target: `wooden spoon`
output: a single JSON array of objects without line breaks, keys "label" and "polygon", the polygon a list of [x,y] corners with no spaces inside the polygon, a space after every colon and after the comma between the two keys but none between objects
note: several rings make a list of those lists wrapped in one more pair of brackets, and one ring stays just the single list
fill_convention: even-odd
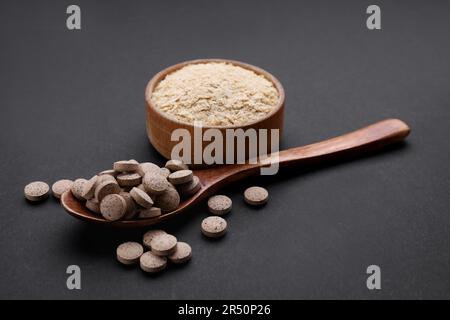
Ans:
[{"label": "wooden spoon", "polygon": [[177,209],[155,218],[136,220],[109,222],[89,210],[69,192],[64,193],[61,198],[62,205],[72,216],[86,221],[118,227],[143,227],[155,224],[181,213],[202,200],[214,194],[225,185],[252,175],[260,174],[260,168],[278,162],[281,167],[292,165],[302,165],[306,163],[312,163],[340,156],[351,156],[372,149],[381,147],[403,139],[409,134],[410,130],[407,124],[397,119],[388,119],[344,135],[320,142],[300,147],[280,151],[277,156],[273,155],[255,164],[243,164],[227,165],[194,171],[194,175],[198,176],[202,187],[195,195],[183,201]]}]

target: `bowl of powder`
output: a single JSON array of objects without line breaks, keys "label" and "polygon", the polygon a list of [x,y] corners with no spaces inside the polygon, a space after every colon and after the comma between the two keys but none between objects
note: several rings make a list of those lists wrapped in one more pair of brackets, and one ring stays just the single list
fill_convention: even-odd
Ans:
[{"label": "bowl of powder", "polygon": [[[226,163],[227,152],[233,151],[235,161],[239,153],[239,148],[244,148],[245,157],[253,156],[248,152],[249,139],[245,139],[244,145],[240,144],[236,139],[234,144],[227,140],[231,133],[226,131],[241,129],[248,134],[249,130],[255,130],[258,141],[264,137],[267,142],[268,154],[271,149],[271,129],[278,129],[280,138],[282,133],[285,95],[282,85],[273,75],[262,69],[252,65],[236,61],[221,59],[202,59],[180,63],[165,69],[154,76],[147,85],[145,93],[147,117],[147,133],[150,141],[157,151],[168,159],[184,156],[183,160],[192,164],[205,164],[202,156],[205,148],[216,140],[218,132],[223,136],[222,141],[215,141],[222,145],[221,160],[216,157],[216,163]],[[189,137],[190,141],[183,141],[184,145],[189,144],[189,148],[185,147],[180,155],[171,153],[177,144],[179,150],[181,140],[186,139],[186,133]],[[261,129],[266,129],[267,135],[260,135]],[[212,139],[209,129],[216,129]],[[189,152],[185,153],[190,148]]]}]

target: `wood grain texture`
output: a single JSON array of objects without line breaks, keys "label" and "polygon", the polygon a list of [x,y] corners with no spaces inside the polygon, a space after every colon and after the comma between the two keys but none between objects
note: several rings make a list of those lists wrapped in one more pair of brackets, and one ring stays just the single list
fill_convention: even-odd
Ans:
[{"label": "wood grain texture", "polygon": [[400,141],[407,137],[410,132],[409,126],[399,119],[388,119],[344,135],[320,142],[300,147],[293,148],[282,151],[254,164],[249,163],[245,164],[228,165],[193,171],[200,178],[201,189],[192,197],[183,201],[175,211],[164,214],[160,217],[142,220],[122,221],[110,222],[91,212],[69,192],[64,193],[61,199],[62,206],[73,216],[86,221],[118,227],[144,227],[152,225],[173,217],[185,211],[185,210],[217,192],[222,187],[232,182],[243,179],[249,176],[259,174],[261,167],[274,163],[279,163],[281,167],[302,165],[335,158],[350,157]]}]

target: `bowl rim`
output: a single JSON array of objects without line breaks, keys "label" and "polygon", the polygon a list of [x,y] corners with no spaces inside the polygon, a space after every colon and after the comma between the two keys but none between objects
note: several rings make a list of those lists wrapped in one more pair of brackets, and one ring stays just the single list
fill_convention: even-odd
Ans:
[{"label": "bowl rim", "polygon": [[197,127],[192,123],[184,122],[170,116],[165,112],[162,111],[152,103],[151,99],[155,86],[169,74],[186,66],[191,64],[195,64],[217,62],[228,63],[254,72],[259,75],[262,75],[274,85],[279,95],[277,104],[275,106],[268,114],[258,119],[244,124],[225,126],[203,125],[200,128],[209,129],[211,128],[216,129],[236,129],[240,128],[251,127],[268,119],[280,111],[284,107],[285,99],[285,92],[283,87],[278,79],[270,73],[263,69],[253,65],[239,61],[219,58],[209,58],[205,59],[197,59],[184,61],[170,66],[162,70],[153,76],[146,86],[145,93],[146,109],[157,113],[166,120],[173,122],[180,126]]}]

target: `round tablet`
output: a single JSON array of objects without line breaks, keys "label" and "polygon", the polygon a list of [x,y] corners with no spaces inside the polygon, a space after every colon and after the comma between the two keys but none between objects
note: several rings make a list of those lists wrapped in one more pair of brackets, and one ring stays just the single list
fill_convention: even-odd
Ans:
[{"label": "round tablet", "polygon": [[120,245],[119,245],[116,251],[117,258],[119,262],[126,265],[130,265],[136,263],[142,255],[144,251],[142,245],[136,242],[126,242]]},{"label": "round tablet", "polygon": [[113,164],[113,169],[118,172],[132,172],[137,171],[139,167],[139,163],[137,161],[133,160],[121,160],[123,161],[118,161]]},{"label": "round tablet", "polygon": [[204,219],[201,224],[201,228],[202,232],[205,236],[213,238],[217,238],[222,236],[226,233],[227,229],[227,222],[223,218],[216,216],[211,216],[209,217]]},{"label": "round tablet", "polygon": [[194,194],[198,192],[201,188],[201,184],[199,179],[197,176],[193,176],[192,182],[191,180],[190,182],[183,184],[177,185],[177,190],[184,196],[189,196]]},{"label": "round tablet", "polygon": [[73,184],[73,180],[63,179],[55,182],[52,186],[52,192],[53,196],[59,199],[60,199],[63,193],[70,190]]},{"label": "round tablet", "polygon": [[231,211],[232,207],[232,201],[229,197],[222,195],[215,195],[217,196],[210,197],[207,203],[209,211],[213,214],[219,215],[223,215]]},{"label": "round tablet", "polygon": [[139,167],[137,171],[142,177],[147,173],[152,172],[158,172],[160,168],[155,164],[150,162],[147,162],[139,164]]},{"label": "round tablet", "polygon": [[187,183],[193,180],[193,172],[190,170],[180,170],[174,172],[169,175],[168,179],[171,183],[175,185]]},{"label": "round tablet", "polygon": [[145,192],[146,192],[146,191],[142,183],[140,184],[135,188],[137,188]]},{"label": "round tablet", "polygon": [[167,180],[164,176],[150,172],[151,173],[146,173],[142,181],[143,186],[146,192],[157,195],[158,194],[162,194],[169,186],[169,184]]},{"label": "round tablet", "polygon": [[172,173],[173,172],[181,170],[185,170],[189,167],[180,160],[174,159],[171,160],[167,161],[165,165],[165,168],[169,169]]},{"label": "round tablet", "polygon": [[106,220],[111,221],[116,221],[120,219],[125,215],[127,207],[126,202],[124,198],[118,194],[110,194],[105,196],[100,203],[100,211],[102,215]]},{"label": "round tablet", "polygon": [[245,202],[251,205],[256,206],[260,205],[265,204],[268,200],[269,195],[267,190],[265,188],[254,186],[256,187],[251,187],[245,190],[244,194],[244,198]]},{"label": "round tablet", "polygon": [[95,175],[85,183],[84,182],[83,188],[82,197],[87,200],[88,200],[94,197],[95,192],[95,188],[97,185],[98,177],[99,176]]},{"label": "round tablet", "polygon": [[99,214],[100,212],[100,203],[94,198],[87,200],[85,204],[86,207],[93,212]]},{"label": "round tablet", "polygon": [[134,201],[142,207],[147,208],[149,208],[153,206],[153,201],[149,195],[145,192],[135,187],[130,191],[130,193],[131,197],[135,200]]},{"label": "round tablet", "polygon": [[176,264],[178,264],[186,262],[191,258],[192,254],[192,250],[189,244],[188,244],[184,242],[177,242],[177,244],[175,250],[172,254],[168,256],[168,259],[172,262]]},{"label": "round tablet", "polygon": [[49,193],[49,186],[47,183],[39,181],[35,181],[30,183],[25,186],[24,191],[25,198],[33,202],[41,201],[47,197]]},{"label": "round tablet", "polygon": [[105,174],[103,174],[98,176],[96,184],[96,188],[100,183],[107,181],[112,181],[117,183],[117,182],[115,178],[113,175]]},{"label": "round tablet", "polygon": [[95,197],[100,203],[104,197],[110,194],[117,194],[121,192],[121,189],[117,182],[109,180],[106,180],[99,184],[98,185],[95,190]]},{"label": "round tablet", "polygon": [[142,177],[137,173],[122,173],[124,174],[119,174],[116,178],[119,185],[119,186],[124,187],[132,187],[137,186],[141,183],[142,179]]},{"label": "round tablet", "polygon": [[127,192],[120,192],[119,195],[123,197],[126,203],[126,211],[123,217],[123,220],[129,220],[133,219],[136,215],[137,211],[136,205],[133,199],[129,193]]},{"label": "round tablet", "polygon": [[105,175],[109,175],[113,177],[114,177],[118,174],[117,173],[116,171],[112,169],[107,169],[109,170],[105,170],[99,173],[98,175],[100,176]]},{"label": "round tablet", "polygon": [[167,179],[171,172],[170,171],[170,170],[164,167],[162,168],[160,168],[160,172],[162,176],[163,176]]},{"label": "round tablet", "polygon": [[150,245],[152,253],[158,256],[166,256],[171,254],[174,252],[177,242],[177,238],[172,235],[168,234],[162,234],[154,236],[150,243]]},{"label": "round tablet", "polygon": [[82,197],[83,187],[84,189],[84,184],[87,183],[87,180],[82,178],[75,180],[71,188],[71,191],[74,197],[78,199],[79,200],[84,201],[86,200]]},{"label": "round tablet", "polygon": [[157,217],[161,215],[161,209],[157,207],[153,207],[149,208],[143,208],[139,210],[138,214],[138,218],[140,219],[144,219],[153,218]]},{"label": "round tablet", "polygon": [[167,263],[167,259],[164,257],[157,256],[152,253],[152,252],[149,251],[141,255],[140,260],[140,265],[141,269],[145,272],[153,273],[161,271],[166,267]]},{"label": "round tablet", "polygon": [[161,208],[162,211],[169,212],[174,210],[179,206],[180,202],[180,197],[177,190],[170,186],[169,187],[163,194],[156,196],[155,201],[155,205],[160,208]]},{"label": "round tablet", "polygon": [[151,230],[145,233],[143,237],[143,241],[144,245],[146,248],[151,249],[151,245],[150,244],[154,237],[164,234],[166,234],[166,232],[162,230],[154,229],[156,230]]}]

